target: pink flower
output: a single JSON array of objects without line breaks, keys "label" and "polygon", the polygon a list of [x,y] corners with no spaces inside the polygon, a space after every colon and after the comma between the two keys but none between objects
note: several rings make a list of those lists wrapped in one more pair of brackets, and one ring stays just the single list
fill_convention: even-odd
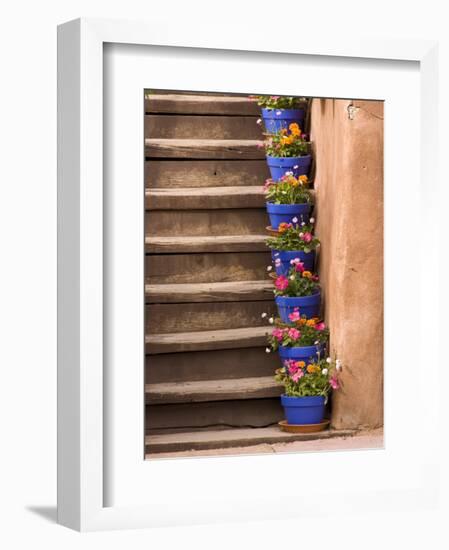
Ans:
[{"label": "pink flower", "polygon": [[304,371],[301,369],[300,369],[290,377],[295,382],[296,382],[301,378],[304,376]]},{"label": "pink flower", "polygon": [[281,275],[277,277],[275,281],[275,287],[279,290],[284,290],[288,287],[289,283],[288,279],[285,276]]},{"label": "pink flower", "polygon": [[304,270],[304,263],[300,262],[298,262],[295,267],[296,272],[298,272],[302,273]]},{"label": "pink flower", "polygon": [[296,307],[292,314],[291,312],[288,316],[289,320],[293,322],[300,320],[301,316],[300,315],[298,307],[297,309]]},{"label": "pink flower", "polygon": [[295,328],[292,328],[288,329],[288,336],[293,340],[297,340],[300,336],[300,332]]},{"label": "pink flower", "polygon": [[313,237],[311,233],[309,232],[305,232],[302,237],[302,240],[306,242],[307,243],[311,242],[311,241]]},{"label": "pink flower", "polygon": [[329,383],[333,389],[339,389],[340,387],[340,385],[338,379],[336,377],[332,377],[329,379]]},{"label": "pink flower", "polygon": [[326,327],[326,326],[324,322],[320,322],[315,325],[315,329],[318,331],[321,331],[325,329]]},{"label": "pink flower", "polygon": [[285,332],[281,329],[274,329],[272,332],[272,336],[278,340],[278,341],[282,341],[284,333]]}]

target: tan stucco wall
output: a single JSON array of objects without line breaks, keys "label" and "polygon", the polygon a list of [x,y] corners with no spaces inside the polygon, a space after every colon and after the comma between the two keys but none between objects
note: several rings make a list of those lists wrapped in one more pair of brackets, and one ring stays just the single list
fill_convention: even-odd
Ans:
[{"label": "tan stucco wall", "polygon": [[[315,184],[317,209],[317,234],[321,241],[319,268],[324,297],[325,316],[331,331],[330,347],[343,362],[342,378],[345,388],[333,394],[332,425],[336,428],[376,427],[383,424],[383,103],[378,101],[362,101],[314,99],[312,103],[311,138],[314,144],[316,164]],[[348,110],[349,105],[354,106],[351,120]]]}]

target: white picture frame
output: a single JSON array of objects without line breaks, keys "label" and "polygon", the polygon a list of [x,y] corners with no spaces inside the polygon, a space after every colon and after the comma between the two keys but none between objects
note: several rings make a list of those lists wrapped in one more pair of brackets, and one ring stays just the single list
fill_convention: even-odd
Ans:
[{"label": "white picture frame", "polygon": [[[178,22],[168,33],[156,23],[80,19],[58,27],[58,386],[58,522],[79,531],[257,519],[281,516],[280,494],[276,494],[276,484],[269,483],[262,499],[260,494],[248,495],[226,493],[226,476],[241,470],[246,473],[272,467],[272,457],[236,457],[156,463],[150,476],[171,475],[179,481],[197,475],[216,475],[219,468],[226,472],[223,486],[208,496],[206,485],[193,496],[193,487],[179,485],[180,505],[168,510],[163,485],[153,483],[154,502],[147,504],[130,491],[119,505],[111,504],[110,472],[106,471],[106,418],[111,410],[109,389],[104,381],[104,249],[105,234],[103,182],[104,142],[103,138],[104,120],[103,84],[105,45],[158,46],[167,59],[174,59],[179,48],[198,49],[211,53],[218,51],[228,58],[235,52],[258,52],[261,69],[265,63],[275,64],[286,56],[320,56],[330,67],[337,61],[341,66],[378,60],[415,63],[420,89],[419,117],[421,126],[419,175],[410,174],[411,193],[404,203],[413,214],[418,206],[417,197],[425,188],[426,200],[421,212],[427,221],[426,257],[438,266],[438,220],[431,215],[438,205],[438,176],[436,170],[437,120],[436,83],[438,72],[437,46],[435,42],[419,40],[359,40],[310,36],[299,45],[287,36],[276,52],[266,52],[265,40],[251,33],[233,32],[230,38],[226,29],[210,27],[200,36],[191,37],[187,28]],[[427,447],[410,462],[410,469],[396,486],[388,481],[376,491],[357,490],[358,479],[347,479],[344,492],[342,484],[332,487],[323,508],[323,492],[307,493],[308,506],[300,502],[291,516],[295,517],[332,510],[332,502],[340,501],[340,511],[358,509],[373,511],[378,506],[406,506],[416,508],[435,503],[439,478],[429,473],[439,461],[436,444],[438,401],[434,400],[425,411],[425,421],[435,424],[420,434]],[[374,452],[366,459],[385,473],[406,447],[410,427],[405,427],[402,440],[392,427],[390,441],[387,423],[387,447],[397,448],[396,458]],[[430,292],[432,299],[423,300],[424,285],[420,279],[419,312],[437,319],[438,280]],[[393,174],[401,179],[400,165],[391,157],[391,145],[386,141],[387,183]],[[341,463],[343,455],[325,453],[318,458],[321,469]],[[387,286],[386,298],[397,308],[406,305],[387,292],[389,288],[412,288],[406,279]],[[326,96],[345,97],[348,83],[334,82]],[[136,467],[128,479],[119,471],[121,487],[139,483],[141,475]],[[416,246],[403,238],[400,258],[405,262]],[[388,411],[389,379],[393,388],[398,378],[386,373],[386,405]],[[439,349],[437,344],[429,353],[430,360],[438,362]],[[393,248],[386,239],[386,260],[394,259]],[[382,85],[371,94],[367,99],[382,99]],[[276,457],[287,468],[295,456]],[[386,223],[392,220],[387,192]],[[401,212],[405,228],[413,216]],[[411,341],[406,332],[407,326],[401,332],[403,342]],[[401,357],[392,350],[387,362]],[[429,328],[423,324],[420,335],[429,335]],[[276,92],[292,93],[287,84]],[[438,341],[438,329],[433,327],[432,337]],[[117,462],[131,464],[124,455]],[[166,81],[173,83],[175,77],[166,75]],[[179,80],[177,87],[182,90],[184,84]],[[132,65],[132,56],[132,52],[126,62]],[[390,200],[398,198],[392,190]]]}]

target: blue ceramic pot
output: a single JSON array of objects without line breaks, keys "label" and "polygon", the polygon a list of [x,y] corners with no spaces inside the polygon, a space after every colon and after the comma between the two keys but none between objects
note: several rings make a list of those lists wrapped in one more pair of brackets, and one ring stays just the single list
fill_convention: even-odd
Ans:
[{"label": "blue ceramic pot", "polygon": [[309,175],[310,167],[312,158],[310,154],[298,157],[275,157],[266,155],[267,163],[270,170],[272,181],[279,181],[286,172],[292,172],[297,179],[301,175]]},{"label": "blue ceramic pot", "polygon": [[308,362],[318,360],[319,358],[324,356],[325,347],[322,343],[317,345],[311,346],[294,347],[288,346],[279,346],[278,351],[283,365],[284,361],[289,359],[291,360]]},{"label": "blue ceramic pot", "polygon": [[[307,224],[309,221],[313,205],[308,203],[298,204],[275,204],[267,202],[266,207],[269,216],[271,227],[277,230],[280,223],[296,223],[300,224],[303,222]],[[296,218],[296,222],[291,221]]]},{"label": "blue ceramic pot", "polygon": [[288,129],[290,124],[296,122],[302,130],[303,129],[305,116],[305,109],[276,109],[262,108],[262,117],[264,122],[265,128],[268,133],[278,133],[282,128]]},{"label": "blue ceramic pot", "polygon": [[[304,265],[304,269],[310,271],[314,272],[315,260],[315,250],[307,253],[302,251],[281,251],[273,249],[271,252],[273,262],[274,262],[276,274],[278,275],[283,275],[287,276],[291,266],[290,262],[292,259],[299,258]],[[276,265],[276,260],[279,260],[279,265]]]},{"label": "blue ceramic pot", "polygon": [[323,422],[325,411],[325,396],[319,396],[293,397],[283,394],[281,397],[281,403],[284,409],[285,417],[289,425],[317,424]]},{"label": "blue ceramic pot", "polygon": [[299,314],[306,317],[308,319],[315,317],[319,317],[320,313],[321,297],[320,289],[313,294],[308,296],[298,297],[277,296],[275,299],[279,315],[283,322],[290,323],[289,314],[294,312],[295,308],[299,308]]}]

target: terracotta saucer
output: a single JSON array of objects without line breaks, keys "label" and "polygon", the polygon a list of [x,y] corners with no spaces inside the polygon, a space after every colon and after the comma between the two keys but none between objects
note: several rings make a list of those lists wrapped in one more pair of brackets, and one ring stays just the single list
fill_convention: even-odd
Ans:
[{"label": "terracotta saucer", "polygon": [[283,431],[291,433],[310,433],[319,432],[325,430],[329,426],[330,420],[325,420],[322,422],[317,424],[289,425],[286,420],[278,421],[278,424]]},{"label": "terracotta saucer", "polygon": [[275,236],[279,235],[279,233],[277,229],[273,229],[272,226],[266,226],[266,229],[269,234]]}]

